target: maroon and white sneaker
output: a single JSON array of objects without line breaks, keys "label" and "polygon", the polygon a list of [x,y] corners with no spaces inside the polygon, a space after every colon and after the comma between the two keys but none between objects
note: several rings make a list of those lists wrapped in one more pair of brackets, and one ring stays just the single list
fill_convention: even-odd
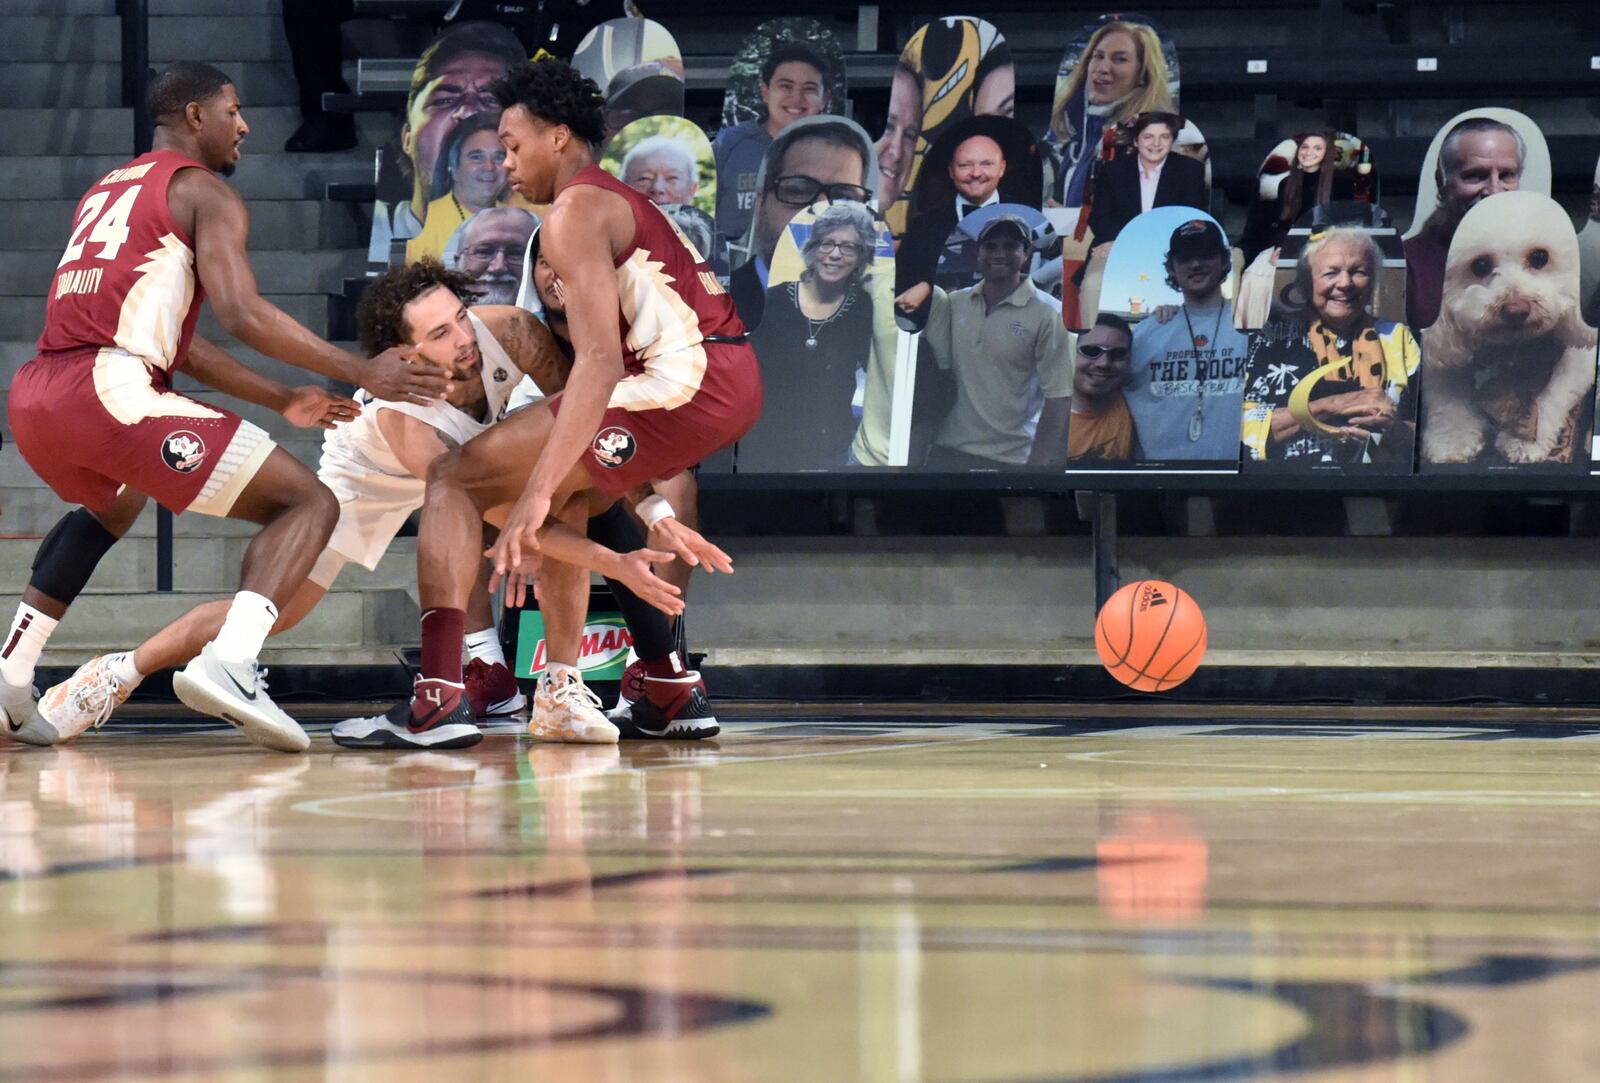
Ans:
[{"label": "maroon and white sneaker", "polygon": [[503,663],[488,663],[481,659],[470,659],[464,673],[466,694],[477,717],[484,718],[517,714],[526,708],[527,701],[510,669]]},{"label": "maroon and white sneaker", "polygon": [[643,662],[634,655],[622,674],[618,702],[609,714],[624,710],[638,700],[644,693],[645,670]]},{"label": "maroon and white sneaker", "polygon": [[333,727],[331,737],[341,747],[360,749],[456,749],[470,747],[483,739],[461,685],[437,679],[420,679],[415,682],[413,699],[400,701],[382,715],[344,720]]},{"label": "maroon and white sneaker", "polygon": [[714,737],[720,732],[719,724],[710,707],[704,683],[698,671],[687,671],[684,675],[672,678],[642,677],[640,694],[634,701],[622,703],[608,715],[624,740],[672,739],[693,740]]}]

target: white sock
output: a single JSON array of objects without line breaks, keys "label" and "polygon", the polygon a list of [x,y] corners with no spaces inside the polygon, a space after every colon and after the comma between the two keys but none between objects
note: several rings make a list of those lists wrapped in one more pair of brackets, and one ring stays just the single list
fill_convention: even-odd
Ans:
[{"label": "white sock", "polygon": [[278,616],[277,608],[269,598],[250,591],[240,591],[235,596],[226,616],[225,621],[212,643],[214,654],[225,662],[239,664],[254,660],[259,654]]},{"label": "white sock", "polygon": [[581,671],[576,667],[568,664],[552,662],[547,665],[544,676],[547,681],[553,684],[568,678],[581,683],[582,679]]},{"label": "white sock", "polygon": [[134,651],[126,651],[109,656],[106,661],[107,667],[121,682],[131,690],[136,688],[146,676],[138,670],[134,662]]},{"label": "white sock", "polygon": [[479,631],[466,633],[464,641],[469,657],[492,665],[496,664],[505,665],[506,661],[496,628],[491,627]]},{"label": "white sock", "polygon": [[38,660],[50,636],[58,624],[57,620],[24,603],[20,603],[10,628],[0,649],[0,676],[13,687],[25,687],[31,684]]}]

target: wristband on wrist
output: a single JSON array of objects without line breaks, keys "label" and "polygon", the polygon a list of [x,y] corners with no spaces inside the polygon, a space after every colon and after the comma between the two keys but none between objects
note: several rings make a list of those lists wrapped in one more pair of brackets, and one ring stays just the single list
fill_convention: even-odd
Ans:
[{"label": "wristband on wrist", "polygon": [[651,494],[639,502],[635,510],[647,530],[654,526],[663,519],[675,516],[675,512],[668,501],[658,494]]}]

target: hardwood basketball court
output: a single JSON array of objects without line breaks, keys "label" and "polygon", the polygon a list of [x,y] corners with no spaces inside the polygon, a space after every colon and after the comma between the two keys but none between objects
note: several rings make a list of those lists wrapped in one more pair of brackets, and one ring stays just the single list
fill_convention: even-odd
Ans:
[{"label": "hardwood basketball court", "polygon": [[1591,762],[1600,726],[1578,714],[1453,710],[1394,712],[1168,709],[1162,718],[1121,709],[1010,706],[985,708],[739,708],[716,744],[533,745],[507,731],[466,753],[360,754],[335,750],[319,725],[308,756],[267,754],[223,729],[151,715],[119,721],[60,750],[8,747],[0,757],[0,975],[0,1080],[294,1080],[937,1081],[947,1083],[1116,1083],[1230,1080],[1393,1081],[1579,1080],[1600,1073],[1600,1038],[1589,1023],[1600,994],[1600,788]]}]

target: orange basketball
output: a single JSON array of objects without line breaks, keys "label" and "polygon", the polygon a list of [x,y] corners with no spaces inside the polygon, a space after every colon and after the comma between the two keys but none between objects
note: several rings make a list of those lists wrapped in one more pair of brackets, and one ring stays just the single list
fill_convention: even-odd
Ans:
[{"label": "orange basketball", "polygon": [[1123,684],[1140,691],[1156,692],[1176,687],[1193,674],[1203,659],[1207,644],[1207,631],[1203,613],[1191,597],[1178,587],[1160,580],[1146,580],[1127,584],[1113,594],[1100,611],[1095,625],[1095,642],[1098,655],[1110,674]]}]

